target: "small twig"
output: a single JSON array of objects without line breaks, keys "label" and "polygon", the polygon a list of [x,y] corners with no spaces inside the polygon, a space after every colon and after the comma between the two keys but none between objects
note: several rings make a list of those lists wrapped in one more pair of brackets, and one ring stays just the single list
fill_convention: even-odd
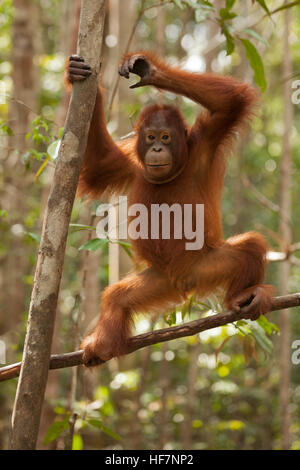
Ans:
[{"label": "small twig", "polygon": [[[169,1],[163,2],[144,8],[145,2],[147,0],[142,0],[142,2],[141,7],[136,20],[131,31],[130,35],[125,48],[123,55],[126,55],[129,51],[132,41],[138,25],[141,19],[145,12],[151,9],[160,7],[172,3],[172,1]],[[119,83],[120,78],[119,74],[117,74],[113,88],[109,103],[107,109],[107,121],[109,121],[110,120],[113,104],[117,91]]]},{"label": "small twig", "polygon": [[289,256],[289,258],[288,258],[293,265],[300,267],[300,259],[294,256]]},{"label": "small twig", "polygon": [[[232,311],[227,311],[217,314],[182,324],[174,327],[162,329],[132,337],[128,341],[127,355],[139,349],[155,344],[197,334],[203,331],[228,324],[244,318],[243,309],[239,313]],[[50,361],[49,369],[56,369],[77,366],[83,364],[82,357],[82,349],[71,353],[52,355]],[[272,305],[270,311],[280,310],[300,306],[300,293],[296,293],[272,298]],[[18,363],[0,368],[0,382],[18,377],[21,365],[21,363]],[[106,362],[99,360],[99,364]]]},{"label": "small twig", "polygon": [[[123,53],[125,56],[128,52],[135,33],[137,27],[140,20],[143,15],[145,10],[144,9],[145,0],[143,0],[142,3],[141,8],[131,31],[127,44]],[[117,74],[110,99],[107,110],[107,121],[109,121],[110,120],[113,104],[117,91],[119,83],[120,78],[119,74]]]},{"label": "small twig", "polygon": [[[289,261],[292,265],[299,266],[300,266],[300,259],[295,256],[291,255],[290,252],[268,252],[267,255],[267,259],[271,262],[280,262]],[[275,259],[274,257],[275,254]]]},{"label": "small twig", "polygon": [[154,8],[158,8],[162,6],[166,6],[165,5],[173,3],[173,0],[169,0],[167,1],[161,2],[150,6],[145,8],[144,7],[143,13],[144,13],[149,10]]},{"label": "small twig", "polygon": [[[272,15],[278,12],[285,10],[294,6],[300,5],[300,0],[296,0],[292,2],[287,4],[288,3],[285,3],[279,7],[271,11],[270,10],[270,15]],[[267,16],[269,15],[264,15]]]},{"label": "small twig", "polygon": [[[39,113],[33,109],[23,101],[9,94],[5,94],[5,95],[9,100],[21,105],[22,106],[26,108],[35,115],[38,116],[41,114]],[[61,128],[61,126],[53,120],[48,118],[44,118],[44,119],[53,124],[59,128]],[[16,135],[18,134],[13,134]]]},{"label": "small twig", "polygon": [[65,446],[65,450],[72,450],[73,440],[75,428],[76,420],[77,422],[78,415],[76,412],[72,411],[72,412],[69,419],[69,427],[66,439]]},{"label": "small twig", "polygon": [[300,242],[297,242],[293,244],[290,247],[290,252],[292,252],[300,250]]},{"label": "small twig", "polygon": [[244,186],[251,191],[258,201],[266,207],[275,212],[279,212],[279,206],[271,201],[265,196],[255,188],[255,187],[250,181],[248,177],[244,174],[242,176],[242,181]]}]

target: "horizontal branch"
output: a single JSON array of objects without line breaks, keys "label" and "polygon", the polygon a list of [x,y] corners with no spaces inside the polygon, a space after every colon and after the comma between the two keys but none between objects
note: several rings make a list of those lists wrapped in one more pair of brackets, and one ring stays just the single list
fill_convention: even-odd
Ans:
[{"label": "horizontal branch", "polygon": [[[142,334],[133,337],[128,340],[128,346],[126,354],[131,353],[139,349],[155,344],[183,337],[191,336],[210,329],[232,323],[245,317],[242,308],[240,312],[228,311],[217,314],[189,322],[176,326]],[[70,353],[51,355],[49,369],[57,369],[83,365],[82,356],[82,350],[78,350]],[[300,293],[296,293],[283,296],[275,297],[272,300],[271,311],[280,310],[300,306]],[[0,368],[0,382],[18,377],[20,370],[21,362]],[[99,365],[106,361],[99,360]]]}]

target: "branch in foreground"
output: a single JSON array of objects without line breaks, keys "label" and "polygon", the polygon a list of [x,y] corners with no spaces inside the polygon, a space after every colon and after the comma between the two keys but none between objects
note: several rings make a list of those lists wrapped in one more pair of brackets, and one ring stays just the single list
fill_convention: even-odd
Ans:
[{"label": "branch in foreground", "polygon": [[[130,338],[128,342],[127,354],[131,353],[137,350],[157,343],[164,342],[183,337],[195,335],[203,331],[228,324],[244,318],[243,309],[239,312],[228,311],[182,324],[174,327],[162,329],[153,332],[149,332]],[[82,357],[82,350],[78,350],[70,353],[53,355],[51,356],[49,369],[57,369],[77,366],[83,364]],[[272,303],[271,311],[273,311],[300,306],[300,293],[287,295],[273,298]],[[18,377],[20,370],[21,362],[0,368],[0,382]],[[99,365],[106,361],[99,360]]]},{"label": "branch in foreground", "polygon": [[74,83],[71,98],[50,192],[45,211],[29,312],[22,364],[12,417],[12,427],[9,446],[10,450],[32,450],[36,448],[41,413],[49,367],[49,362],[57,302],[60,286],[70,219],[85,150],[97,92],[97,86],[104,27],[104,20],[107,0],[82,0],[79,31],[78,36],[78,54],[84,56],[92,68],[92,75],[83,83]]}]

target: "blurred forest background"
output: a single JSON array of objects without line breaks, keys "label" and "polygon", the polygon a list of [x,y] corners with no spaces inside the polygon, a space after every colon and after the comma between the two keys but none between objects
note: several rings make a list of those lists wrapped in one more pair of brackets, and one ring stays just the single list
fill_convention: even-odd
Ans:
[{"label": "blurred forest background", "polygon": [[[242,322],[140,350],[119,360],[113,360],[92,373],[81,367],[50,372],[43,411],[38,448],[47,449],[300,449],[300,361],[293,348],[300,338],[299,307],[289,311],[271,313],[268,321]],[[271,247],[267,281],[275,285],[278,293],[299,292],[300,270],[300,204],[300,97],[296,87],[300,85],[300,3],[280,0],[253,1],[141,0],[108,0],[101,78],[106,94],[108,129],[117,139],[131,132],[141,107],[160,98],[160,92],[149,87],[129,91],[129,82],[118,78],[117,70],[120,59],[126,50],[150,49],[191,71],[231,74],[256,84],[262,91],[261,104],[250,131],[229,161],[223,199],[224,237],[255,228],[266,236]],[[63,85],[64,60],[76,50],[80,10],[80,0],[1,0],[0,13],[0,340],[6,344],[6,364],[21,360],[25,331],[42,221],[69,99]],[[73,209],[52,350],[55,354],[77,350],[91,320],[98,315],[100,291],[107,285],[116,281],[132,268],[130,247],[126,244],[93,242],[96,204],[77,199]],[[137,319],[137,333],[163,327],[223,310],[214,296],[201,303],[195,300],[151,322],[143,317]],[[0,448],[6,448],[17,379],[2,383],[0,389]],[[164,100],[180,106],[190,125],[200,109],[189,100],[165,92]]]}]

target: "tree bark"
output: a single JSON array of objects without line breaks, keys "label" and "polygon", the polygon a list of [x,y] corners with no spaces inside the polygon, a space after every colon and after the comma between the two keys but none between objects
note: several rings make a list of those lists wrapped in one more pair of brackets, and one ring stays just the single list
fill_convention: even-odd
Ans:
[{"label": "tree bark", "polygon": [[[80,16],[80,10],[81,0],[74,0],[71,2],[68,0],[62,0],[60,7],[60,25],[59,29],[61,36],[59,42],[59,51],[66,58],[76,51],[79,26]],[[41,423],[36,448],[44,450],[55,450],[57,442],[52,442],[44,446],[43,441],[47,431],[55,418],[55,414],[53,410],[52,402],[56,399],[59,382],[59,373],[54,373],[49,376],[45,392],[45,399],[43,404],[41,416]],[[70,100],[71,92],[65,90],[55,115],[55,121],[60,127],[64,126]],[[42,200],[41,209],[41,219],[43,219],[44,210],[49,196],[50,187],[54,171],[53,167],[47,167],[47,184],[43,187],[41,199]],[[52,350],[56,350],[59,343],[59,338],[61,318],[60,319],[59,310],[56,314],[56,318],[52,343]],[[58,299],[58,305],[61,303]]]},{"label": "tree bark", "polygon": [[51,346],[57,301],[64,259],[65,248],[70,218],[76,191],[81,166],[84,153],[97,90],[97,78],[99,72],[105,10],[105,0],[82,0],[82,4],[78,43],[78,53],[84,57],[93,69],[93,74],[84,83],[75,83],[74,86],[51,190],[46,209],[30,307],[27,332],[25,342],[23,358],[13,414],[10,448],[14,450],[35,449],[41,412],[48,372]]},{"label": "tree bark", "polygon": [[[63,55],[67,57],[72,54],[76,51],[76,46],[77,42],[78,32],[80,17],[80,10],[81,0],[74,0],[71,2],[68,0],[64,0],[61,5],[61,24],[60,29],[61,33],[60,44],[60,51]],[[59,126],[63,126],[65,121],[69,103],[70,99],[70,93],[66,91],[64,93],[57,112],[55,120],[59,125]]]}]

